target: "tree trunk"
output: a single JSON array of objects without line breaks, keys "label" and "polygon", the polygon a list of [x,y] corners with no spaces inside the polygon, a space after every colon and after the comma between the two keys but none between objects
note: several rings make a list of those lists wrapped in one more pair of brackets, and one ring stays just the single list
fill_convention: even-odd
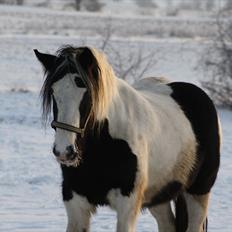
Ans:
[{"label": "tree trunk", "polygon": [[77,11],[80,11],[80,8],[81,0],[75,0],[76,5],[75,6]]},{"label": "tree trunk", "polygon": [[17,0],[17,5],[23,5],[24,1],[25,0]]}]

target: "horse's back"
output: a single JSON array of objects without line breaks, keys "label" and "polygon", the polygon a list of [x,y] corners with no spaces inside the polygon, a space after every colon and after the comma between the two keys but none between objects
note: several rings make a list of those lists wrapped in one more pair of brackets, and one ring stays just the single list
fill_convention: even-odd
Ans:
[{"label": "horse's back", "polygon": [[139,91],[144,91],[149,92],[155,94],[162,94],[169,95],[170,93],[170,87],[167,86],[167,85],[169,82],[169,80],[163,77],[148,77],[150,78],[146,78],[136,81],[133,85],[133,87]]},{"label": "horse's back", "polygon": [[198,144],[197,149],[197,162],[196,166],[194,170],[191,174],[192,183],[188,190],[191,194],[204,194],[210,191],[211,188],[215,181],[217,174],[219,166],[220,156],[220,127],[216,110],[214,105],[212,101],[204,91],[198,87],[194,85],[189,83],[179,82],[174,82],[166,84],[172,89],[171,96],[181,108],[186,116],[190,122],[196,138]]}]

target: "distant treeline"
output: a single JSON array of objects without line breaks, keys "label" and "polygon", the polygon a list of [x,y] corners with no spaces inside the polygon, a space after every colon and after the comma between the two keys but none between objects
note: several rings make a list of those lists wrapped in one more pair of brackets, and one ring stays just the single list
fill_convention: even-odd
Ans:
[{"label": "distant treeline", "polygon": [[116,4],[120,4],[127,3],[135,4],[139,7],[144,8],[161,8],[166,9],[170,11],[185,10],[218,10],[224,8],[232,8],[232,0],[32,0],[0,0],[0,4],[19,5],[26,5],[41,6],[45,7],[48,6],[52,6],[58,8],[65,8],[69,7],[78,10],[84,9],[88,11],[100,11],[103,6],[111,3]]}]

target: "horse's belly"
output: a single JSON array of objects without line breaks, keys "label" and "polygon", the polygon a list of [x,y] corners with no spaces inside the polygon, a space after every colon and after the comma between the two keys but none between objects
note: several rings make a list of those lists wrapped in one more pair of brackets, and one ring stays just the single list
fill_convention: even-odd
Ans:
[{"label": "horse's belly", "polygon": [[[196,147],[195,138],[193,135],[192,138],[186,141],[175,139],[171,139],[167,137],[162,141],[157,141],[156,144],[148,157],[148,177],[147,188],[145,194],[145,202],[155,201],[154,200],[155,197],[159,198],[161,202],[165,200],[166,197],[168,201],[177,194],[184,187],[188,186],[190,174],[195,164],[196,160]],[[166,144],[164,143],[166,140]]]}]

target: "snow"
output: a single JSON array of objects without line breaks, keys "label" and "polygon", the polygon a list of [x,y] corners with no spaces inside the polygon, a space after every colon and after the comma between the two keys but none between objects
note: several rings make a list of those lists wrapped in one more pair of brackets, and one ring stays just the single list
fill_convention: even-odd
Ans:
[{"label": "snow", "polygon": [[[65,230],[67,220],[60,189],[61,181],[61,175],[59,166],[51,153],[51,149],[53,141],[53,130],[49,127],[42,127],[39,91],[43,80],[42,68],[34,56],[32,49],[36,48],[43,52],[54,53],[58,47],[64,44],[73,44],[77,46],[84,44],[88,44],[99,47],[101,42],[101,35],[91,31],[92,27],[88,27],[87,22],[98,19],[97,13],[95,16],[85,13],[77,14],[45,10],[41,11],[35,8],[0,7],[0,95],[0,205],[0,231],[23,232],[61,232]],[[199,64],[198,56],[209,43],[202,38],[161,38],[137,35],[136,31],[125,37],[121,31],[112,38],[112,43],[125,51],[130,48],[143,48],[145,52],[152,50],[157,51],[157,62],[151,70],[146,75],[165,76],[174,80],[188,81],[199,84],[199,80],[204,78],[204,73],[197,68]],[[223,142],[221,158],[221,166],[216,184],[213,188],[209,211],[209,232],[230,232],[232,228],[231,214],[232,202],[232,162],[231,158],[232,150],[232,112],[225,109],[218,109],[222,124],[223,136]],[[116,223],[116,213],[106,207],[99,208],[97,215],[93,217],[91,224],[92,231],[99,232],[114,231]],[[136,231],[144,232],[151,231],[157,231],[156,223],[146,210],[140,215]],[[83,19],[84,24],[79,35],[76,31],[75,25],[67,29],[61,30],[64,25],[73,25],[76,18]],[[98,22],[99,27],[104,28],[105,17],[101,16]],[[59,21],[60,26],[52,31],[54,23]],[[113,19],[113,24],[119,23],[120,17]],[[35,27],[37,22],[45,27]],[[48,27],[45,21],[52,23]],[[152,24],[147,25],[148,30]],[[56,30],[61,31],[57,35]]]}]

